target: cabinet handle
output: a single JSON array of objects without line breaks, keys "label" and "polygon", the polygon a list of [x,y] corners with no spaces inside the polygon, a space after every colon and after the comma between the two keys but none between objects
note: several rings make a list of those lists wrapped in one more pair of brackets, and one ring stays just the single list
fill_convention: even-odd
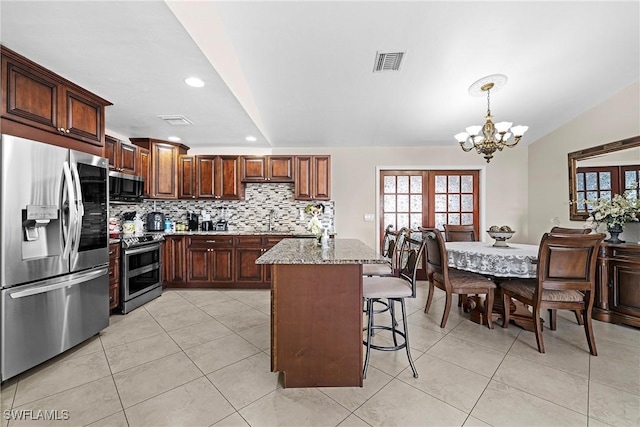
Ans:
[{"label": "cabinet handle", "polygon": [[205,242],[210,243],[216,243],[216,241],[214,240],[208,240]]},{"label": "cabinet handle", "polygon": [[115,252],[116,251],[109,251],[109,255],[113,255]]}]

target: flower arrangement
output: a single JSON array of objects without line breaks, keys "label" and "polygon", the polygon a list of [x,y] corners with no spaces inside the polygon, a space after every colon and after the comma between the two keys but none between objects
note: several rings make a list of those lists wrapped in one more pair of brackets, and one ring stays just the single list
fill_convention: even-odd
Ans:
[{"label": "flower arrangement", "polygon": [[617,194],[611,199],[605,198],[601,198],[583,201],[590,207],[590,215],[586,222],[606,223],[607,228],[615,226],[621,226],[629,222],[639,221],[638,216],[640,212],[640,201],[629,192],[625,192],[623,195]]},{"label": "flower arrangement", "polygon": [[322,225],[318,216],[324,213],[324,204],[310,204],[305,207],[305,213],[311,215],[311,218],[308,223],[306,229],[311,233],[319,237],[322,235]]}]

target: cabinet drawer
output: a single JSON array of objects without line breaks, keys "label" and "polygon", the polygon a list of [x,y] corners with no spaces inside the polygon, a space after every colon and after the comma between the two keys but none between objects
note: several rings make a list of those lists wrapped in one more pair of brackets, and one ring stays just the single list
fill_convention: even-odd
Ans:
[{"label": "cabinet drawer", "polygon": [[263,237],[261,236],[242,236],[236,238],[237,240],[237,246],[240,247],[262,247]]},{"label": "cabinet drawer", "polygon": [[206,248],[217,247],[228,248],[234,246],[234,240],[232,236],[219,236],[211,235],[213,236],[199,237],[188,237],[187,244],[189,248]]}]

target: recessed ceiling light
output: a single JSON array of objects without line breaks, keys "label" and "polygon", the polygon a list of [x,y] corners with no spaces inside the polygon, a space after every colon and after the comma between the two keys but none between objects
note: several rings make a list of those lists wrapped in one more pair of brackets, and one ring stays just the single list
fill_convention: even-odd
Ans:
[{"label": "recessed ceiling light", "polygon": [[204,82],[200,79],[196,77],[190,77],[185,79],[185,83],[193,87],[202,87],[204,86]]},{"label": "recessed ceiling light", "polygon": [[253,142],[257,141],[257,138],[253,136],[248,136],[244,139],[246,139],[246,141]]},{"label": "recessed ceiling light", "polygon": [[169,135],[168,140],[173,142],[177,142],[181,141],[181,138],[176,136],[170,136]]}]

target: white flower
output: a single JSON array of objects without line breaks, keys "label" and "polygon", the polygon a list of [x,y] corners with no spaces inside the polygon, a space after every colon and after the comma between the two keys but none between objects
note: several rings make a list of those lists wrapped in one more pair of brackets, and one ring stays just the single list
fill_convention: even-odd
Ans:
[{"label": "white flower", "polygon": [[308,224],[306,229],[311,233],[319,237],[322,233],[322,225],[317,215],[313,215]]},{"label": "white flower", "polygon": [[631,192],[625,192],[624,195],[617,194],[611,199],[605,198],[601,198],[590,200],[583,200],[589,207],[590,216],[588,220],[595,220],[597,223],[604,222],[607,226],[622,225],[628,222],[638,221],[638,215],[640,212],[640,201]]}]

